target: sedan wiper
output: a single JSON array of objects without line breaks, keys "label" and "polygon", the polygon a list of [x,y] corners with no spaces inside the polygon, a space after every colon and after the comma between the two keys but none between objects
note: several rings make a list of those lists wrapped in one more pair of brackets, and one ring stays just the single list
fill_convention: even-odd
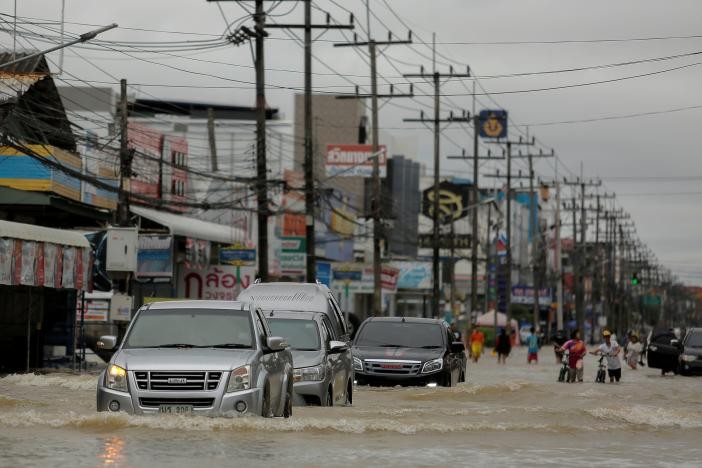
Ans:
[{"label": "sedan wiper", "polygon": [[297,351],[319,351],[319,348],[290,348]]},{"label": "sedan wiper", "polygon": [[203,347],[220,348],[241,349],[250,349],[251,347],[250,345],[238,343],[221,343],[223,344],[219,344],[207,346],[200,346]]},{"label": "sedan wiper", "polygon": [[443,346],[439,345],[424,345],[426,346],[422,346],[419,348],[426,349],[433,349],[440,348]]}]

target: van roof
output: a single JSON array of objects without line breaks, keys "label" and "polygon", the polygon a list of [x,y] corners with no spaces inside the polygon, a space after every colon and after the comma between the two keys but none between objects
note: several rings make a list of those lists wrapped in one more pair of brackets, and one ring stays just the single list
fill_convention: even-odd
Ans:
[{"label": "van roof", "polygon": [[179,301],[172,301],[154,302],[147,305],[148,309],[156,310],[165,309],[181,309],[185,308],[198,309],[218,309],[241,310],[249,310],[249,304],[243,301],[228,301],[206,300],[181,300]]},{"label": "van roof", "polygon": [[328,300],[329,290],[325,285],[310,283],[293,283],[278,282],[274,283],[256,283],[249,286],[246,290],[242,291],[237,299],[241,301],[253,302],[263,310],[300,310],[320,312],[326,312],[328,308]]}]

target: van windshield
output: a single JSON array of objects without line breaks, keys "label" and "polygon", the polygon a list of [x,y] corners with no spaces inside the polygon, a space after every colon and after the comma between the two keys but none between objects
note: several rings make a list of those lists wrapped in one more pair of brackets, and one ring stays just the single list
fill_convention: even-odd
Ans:
[{"label": "van windshield", "polygon": [[320,349],[320,339],[318,326],[314,320],[296,319],[268,318],[268,321],[272,334],[276,336],[281,336],[285,338],[293,350],[306,351],[316,351]]},{"label": "van windshield", "polygon": [[440,348],[444,346],[442,336],[443,336],[442,327],[437,324],[429,323],[423,323],[401,322],[370,322],[361,328],[359,334],[356,338],[355,345],[363,347],[394,347],[417,348]]},{"label": "van windshield", "polygon": [[125,341],[124,348],[147,348],[170,347],[181,348],[195,347],[252,348],[254,342],[250,312],[215,309],[154,309],[144,311],[138,315]]}]

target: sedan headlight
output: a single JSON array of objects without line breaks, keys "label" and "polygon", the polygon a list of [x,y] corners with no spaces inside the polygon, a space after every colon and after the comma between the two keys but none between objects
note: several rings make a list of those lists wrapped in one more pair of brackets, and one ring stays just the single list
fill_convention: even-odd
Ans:
[{"label": "sedan headlight", "polygon": [[698,356],[694,355],[681,354],[681,360],[687,362],[692,362],[696,360]]},{"label": "sedan headlight", "polygon": [[247,365],[237,368],[231,372],[227,389],[227,393],[250,389],[251,375],[251,367]]},{"label": "sedan headlight", "polygon": [[354,356],[353,359],[353,367],[354,371],[363,371],[363,361],[359,358]]},{"label": "sedan headlight", "polygon": [[324,365],[319,365],[317,366],[298,368],[294,369],[293,376],[294,382],[309,381],[320,381],[324,380],[325,374],[325,369]]},{"label": "sedan headlight", "polygon": [[106,384],[107,388],[119,391],[126,392],[128,391],[127,380],[127,371],[123,368],[119,366],[113,364],[110,365],[106,374]]},{"label": "sedan headlight", "polygon": [[427,361],[423,366],[421,373],[429,373],[438,371],[442,369],[443,367],[443,360],[442,358],[438,358],[430,361]]}]

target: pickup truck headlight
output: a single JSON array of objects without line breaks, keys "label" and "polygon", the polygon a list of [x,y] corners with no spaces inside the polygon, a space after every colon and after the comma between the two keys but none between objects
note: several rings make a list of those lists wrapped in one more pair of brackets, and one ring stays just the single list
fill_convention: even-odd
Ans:
[{"label": "pickup truck headlight", "polygon": [[231,372],[227,389],[227,393],[250,389],[251,373],[251,369],[249,365],[248,365],[237,368]]},{"label": "pickup truck headlight", "polygon": [[442,358],[439,358],[428,361],[423,365],[421,373],[429,373],[438,371],[442,369],[443,367],[443,360]]},{"label": "pickup truck headlight", "polygon": [[353,367],[354,371],[363,371],[363,362],[360,358],[356,357],[353,357]]},{"label": "pickup truck headlight", "polygon": [[325,368],[323,364],[321,365],[294,369],[293,376],[294,382],[307,381],[320,381],[324,380],[325,374]]},{"label": "pickup truck headlight", "polygon": [[107,388],[119,391],[126,392],[128,391],[127,380],[127,371],[123,368],[119,366],[113,364],[110,365],[106,374],[106,384]]},{"label": "pickup truck headlight", "polygon": [[697,358],[697,356],[695,355],[691,355],[683,354],[680,356],[682,361],[687,362],[692,362],[696,360]]}]

